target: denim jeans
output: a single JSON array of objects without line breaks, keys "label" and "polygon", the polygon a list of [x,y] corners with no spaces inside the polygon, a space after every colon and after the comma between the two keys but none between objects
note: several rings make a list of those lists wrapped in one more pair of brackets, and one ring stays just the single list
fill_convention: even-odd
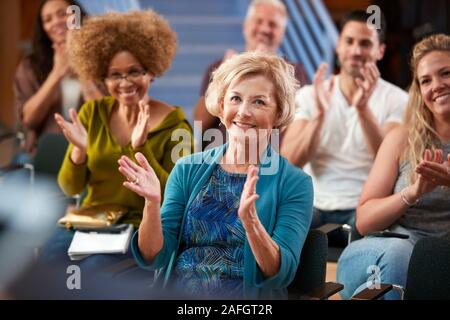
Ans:
[{"label": "denim jeans", "polygon": [[[317,228],[323,225],[328,223],[341,224],[349,224],[352,228],[352,239],[359,238],[356,231],[355,222],[356,209],[339,210],[329,211],[313,208],[313,215],[311,225],[311,229]],[[337,230],[328,234],[328,238],[330,246],[345,247],[348,241],[348,236],[346,232],[342,230]]]},{"label": "denim jeans", "polygon": [[[340,294],[343,299],[349,299],[354,295],[371,285],[374,278],[376,283],[385,283],[396,284],[405,287],[409,262],[415,244],[421,237],[426,236],[397,225],[391,228],[390,231],[410,235],[409,239],[377,237],[369,236],[351,243],[344,251],[339,259],[337,269],[337,282],[344,284],[344,290]],[[401,298],[397,291],[391,291],[383,297],[390,300]]]}]

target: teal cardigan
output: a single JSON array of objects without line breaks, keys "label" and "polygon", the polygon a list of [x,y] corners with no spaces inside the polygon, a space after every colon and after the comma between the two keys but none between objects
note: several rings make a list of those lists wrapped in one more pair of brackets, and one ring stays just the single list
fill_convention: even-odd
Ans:
[{"label": "teal cardigan", "polygon": [[[311,223],[313,200],[313,191],[311,178],[300,169],[294,166],[269,147],[266,151],[261,161],[256,191],[260,196],[256,203],[256,210],[263,225],[272,238],[278,245],[280,249],[281,260],[279,272],[273,277],[265,278],[258,266],[247,239],[244,246],[244,270],[243,274],[244,290],[244,298],[249,299],[278,299],[287,297],[287,288],[294,278],[299,264],[300,254]],[[185,218],[191,204],[203,186],[208,182],[213,171],[225,152],[227,144],[219,147],[181,158],[174,167],[168,179],[165,191],[165,197],[161,210],[161,214],[164,242],[162,249],[152,262],[145,261],[138,248],[138,231],[134,234],[131,244],[132,251],[139,266],[148,270],[165,270],[164,284],[167,283],[179,252]]]}]

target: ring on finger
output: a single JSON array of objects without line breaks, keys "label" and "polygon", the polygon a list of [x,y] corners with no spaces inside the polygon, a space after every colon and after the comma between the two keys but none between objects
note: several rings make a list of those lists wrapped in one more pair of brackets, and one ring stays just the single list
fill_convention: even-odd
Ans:
[{"label": "ring on finger", "polygon": [[136,177],[131,181],[130,179],[130,183],[134,185],[139,183],[139,181],[138,177]]}]

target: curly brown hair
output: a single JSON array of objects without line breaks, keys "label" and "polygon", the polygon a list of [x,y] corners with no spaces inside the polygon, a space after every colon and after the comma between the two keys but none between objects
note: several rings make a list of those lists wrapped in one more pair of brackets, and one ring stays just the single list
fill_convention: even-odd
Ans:
[{"label": "curly brown hair", "polygon": [[152,10],[124,13],[108,13],[102,16],[89,18],[79,30],[73,30],[69,36],[69,58],[72,69],[81,79],[102,82],[107,72],[111,60],[118,52],[128,51],[155,77],[161,76],[171,65],[172,60],[176,52],[177,42],[176,35],[165,19]]}]

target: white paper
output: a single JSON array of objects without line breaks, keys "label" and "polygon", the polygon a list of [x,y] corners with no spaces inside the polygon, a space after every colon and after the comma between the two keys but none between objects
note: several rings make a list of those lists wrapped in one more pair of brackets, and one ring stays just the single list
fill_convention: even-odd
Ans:
[{"label": "white paper", "polygon": [[99,233],[91,232],[86,232],[76,231],[68,250],[69,257],[73,260],[80,260],[91,254],[109,254],[120,253],[125,254],[128,249],[133,230],[133,225],[130,224],[124,232],[116,234]]}]

